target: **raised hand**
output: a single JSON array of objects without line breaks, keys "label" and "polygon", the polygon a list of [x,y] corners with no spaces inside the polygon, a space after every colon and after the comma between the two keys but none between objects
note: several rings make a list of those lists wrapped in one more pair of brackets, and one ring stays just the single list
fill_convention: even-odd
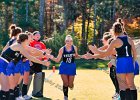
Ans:
[{"label": "raised hand", "polygon": [[50,49],[44,49],[46,50],[42,50],[45,51],[47,54],[51,54],[52,50]]},{"label": "raised hand", "polygon": [[48,57],[46,58],[53,59],[54,57],[54,56],[49,54],[45,55]]},{"label": "raised hand", "polygon": [[94,54],[98,53],[98,49],[96,45],[92,46],[90,49]]},{"label": "raised hand", "polygon": [[93,57],[93,55],[89,53],[88,53],[84,55],[84,58],[87,59],[92,59]]},{"label": "raised hand", "polygon": [[46,60],[44,62],[43,60],[43,65],[47,66],[48,68],[50,66],[50,62]]}]

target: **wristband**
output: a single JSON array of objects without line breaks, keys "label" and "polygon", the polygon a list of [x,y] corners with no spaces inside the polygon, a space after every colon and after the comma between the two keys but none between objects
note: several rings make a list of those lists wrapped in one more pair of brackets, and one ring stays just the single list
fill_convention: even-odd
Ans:
[{"label": "wristband", "polygon": [[43,52],[43,55],[46,55],[46,52]]}]

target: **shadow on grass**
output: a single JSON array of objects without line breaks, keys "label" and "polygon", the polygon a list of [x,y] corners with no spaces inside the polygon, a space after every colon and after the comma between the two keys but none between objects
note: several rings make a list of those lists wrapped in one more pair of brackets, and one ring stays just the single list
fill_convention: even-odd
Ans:
[{"label": "shadow on grass", "polygon": [[53,100],[51,98],[43,97],[41,98],[33,98],[30,100]]}]

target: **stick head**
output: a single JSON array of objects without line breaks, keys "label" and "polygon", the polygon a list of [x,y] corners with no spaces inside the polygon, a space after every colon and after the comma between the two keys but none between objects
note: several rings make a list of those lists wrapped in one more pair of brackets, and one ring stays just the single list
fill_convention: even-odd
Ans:
[{"label": "stick head", "polygon": [[55,66],[53,66],[53,74],[55,71]]}]

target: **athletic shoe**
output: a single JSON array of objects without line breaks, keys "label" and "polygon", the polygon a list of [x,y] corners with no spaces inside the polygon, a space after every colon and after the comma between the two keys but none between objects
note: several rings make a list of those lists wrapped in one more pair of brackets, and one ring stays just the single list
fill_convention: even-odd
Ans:
[{"label": "athletic shoe", "polygon": [[21,96],[17,97],[16,96],[16,100],[26,100]]},{"label": "athletic shoe", "polygon": [[64,96],[64,100],[68,100],[68,97],[66,96]]},{"label": "athletic shoe", "polygon": [[43,97],[43,94],[40,92],[35,93],[37,94],[32,94],[32,96],[39,98],[39,97]]},{"label": "athletic shoe", "polygon": [[32,97],[27,95],[25,95],[23,96],[24,100],[28,100],[32,99]]},{"label": "athletic shoe", "polygon": [[117,93],[115,93],[112,98],[115,99],[121,98],[119,97],[121,96]]}]

